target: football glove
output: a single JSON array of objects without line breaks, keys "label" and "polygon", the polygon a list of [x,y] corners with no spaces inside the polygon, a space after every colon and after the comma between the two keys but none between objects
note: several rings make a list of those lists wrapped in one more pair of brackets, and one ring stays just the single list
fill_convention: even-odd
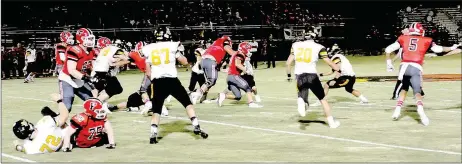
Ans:
[{"label": "football glove", "polygon": [[389,59],[385,62],[387,62],[387,70],[388,72],[392,72],[394,69],[394,67],[391,59]]}]

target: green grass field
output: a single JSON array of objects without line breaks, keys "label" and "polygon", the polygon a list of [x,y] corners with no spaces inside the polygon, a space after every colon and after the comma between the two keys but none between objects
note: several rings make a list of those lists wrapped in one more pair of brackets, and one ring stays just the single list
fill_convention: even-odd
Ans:
[{"label": "green grass field", "polygon": [[[211,135],[205,141],[191,133],[192,129],[183,107],[174,99],[169,105],[170,115],[161,119],[161,134],[162,138],[157,145],[149,145],[150,118],[135,113],[119,112],[109,115],[115,129],[117,148],[111,151],[104,148],[76,149],[69,155],[62,152],[39,155],[27,155],[14,151],[13,142],[16,138],[11,131],[14,121],[23,118],[35,123],[41,118],[40,111],[42,107],[47,105],[56,110],[56,105],[50,101],[49,95],[58,91],[57,78],[36,79],[35,83],[23,84],[21,80],[7,80],[2,82],[2,162],[28,162],[25,160],[41,162],[233,162],[362,162],[461,162],[461,81],[431,82],[424,82],[424,90],[426,94],[424,101],[426,112],[431,121],[428,127],[420,125],[414,101],[410,93],[400,121],[392,121],[391,116],[396,102],[390,99],[395,82],[357,82],[354,89],[360,90],[371,102],[366,105],[359,104],[359,100],[342,89],[330,90],[328,97],[334,116],[342,123],[338,129],[331,129],[323,123],[325,119],[321,107],[311,107],[306,117],[300,118],[296,108],[296,91],[294,82],[287,82],[285,70],[281,61],[276,69],[256,69],[256,81],[259,92],[262,97],[264,107],[259,109],[248,108],[244,102],[225,101],[224,107],[219,107],[215,104],[200,104],[195,106],[201,125]],[[396,76],[396,71],[391,73],[387,72],[384,57],[350,57],[357,76]],[[461,56],[454,56],[426,59],[424,74],[461,74]],[[121,74],[119,78],[124,87],[124,92],[112,98],[111,103],[124,102],[127,96],[138,89],[142,78],[142,74]],[[221,73],[217,85],[213,87],[209,97],[214,97],[226,87],[225,73]],[[179,75],[184,87],[189,83],[190,72],[180,71]],[[330,70],[325,64],[319,63],[319,72]],[[82,112],[81,106],[74,106],[72,113]],[[310,94],[310,102],[315,102],[315,96]],[[79,100],[74,103],[79,105],[83,102]],[[331,77],[324,77],[324,81]]]}]

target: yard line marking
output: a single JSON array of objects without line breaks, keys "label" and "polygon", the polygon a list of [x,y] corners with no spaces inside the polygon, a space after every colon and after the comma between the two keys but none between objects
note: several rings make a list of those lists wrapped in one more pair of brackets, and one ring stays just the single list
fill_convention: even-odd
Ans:
[{"label": "yard line marking", "polygon": [[[447,154],[456,155],[462,155],[462,153],[458,152],[447,151],[439,150],[428,149],[403,146],[387,144],[377,143],[366,141],[357,140],[344,138],[333,137],[316,134],[305,133],[295,132],[285,131],[270,129],[262,128],[247,126],[233,124],[217,122],[214,121],[200,120],[202,122],[220,125],[235,127],[246,129],[258,130],[277,133],[288,134],[305,136],[309,136],[319,138],[349,142],[371,145],[386,147],[402,149],[419,151],[432,152]],[[165,117],[170,118],[182,120],[190,120],[187,118],[177,117],[171,116],[167,116]]]},{"label": "yard line marking", "polygon": [[[270,129],[261,128],[249,126],[239,125],[219,122],[203,120],[200,121],[202,122],[226,126],[235,127],[246,129],[257,130],[276,133],[287,134],[303,136],[309,136],[313,137],[326,139],[333,140],[348,142],[364,144],[371,145],[386,147],[393,148],[409,150],[440,153],[454,155],[462,155],[462,153],[449,151],[439,150],[420,148],[411,147],[388,144],[377,143],[368,141],[364,141],[352,139],[343,138],[327,136],[316,134],[305,133],[295,132],[286,131]],[[14,97],[14,98],[22,99],[26,99],[47,102],[53,102],[48,100],[36,99],[32,98]],[[164,117],[169,118],[181,120],[189,120],[188,118],[171,116],[166,116]],[[12,97],[14,96],[6,96],[8,97]]]},{"label": "yard line marking", "polygon": [[16,156],[10,155],[3,153],[2,152],[2,156],[13,159],[24,162],[31,163],[37,163],[36,161],[28,160],[30,159],[21,158]]}]

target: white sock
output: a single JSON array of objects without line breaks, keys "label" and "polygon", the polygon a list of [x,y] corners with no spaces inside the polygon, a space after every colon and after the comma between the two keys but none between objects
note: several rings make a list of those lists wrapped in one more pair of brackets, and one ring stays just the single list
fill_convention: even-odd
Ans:
[{"label": "white sock", "polygon": [[362,95],[360,95],[359,98],[362,102],[368,102],[368,99]]},{"label": "white sock", "polygon": [[158,133],[158,126],[156,124],[152,124],[151,127],[151,134]]},{"label": "white sock", "polygon": [[192,117],[191,120],[193,126],[195,126],[199,125],[199,123],[197,117]]}]

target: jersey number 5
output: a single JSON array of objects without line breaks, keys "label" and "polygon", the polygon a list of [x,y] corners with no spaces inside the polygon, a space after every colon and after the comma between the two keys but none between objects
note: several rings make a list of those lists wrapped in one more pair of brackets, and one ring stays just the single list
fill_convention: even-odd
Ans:
[{"label": "jersey number 5", "polygon": [[418,39],[416,38],[410,38],[409,46],[408,50],[411,51],[416,51],[418,47],[418,43],[417,45],[418,41]]},{"label": "jersey number 5", "polygon": [[168,48],[164,48],[160,49],[156,49],[152,50],[151,54],[152,60],[152,64],[154,65],[158,65],[162,64],[161,59],[161,54],[165,53],[165,59],[164,64],[168,64],[170,63],[169,58],[169,52],[170,52]]},{"label": "jersey number 5", "polygon": [[49,152],[53,152],[53,151],[47,144],[50,144],[56,147],[61,143],[61,137],[56,138],[56,137],[52,135],[48,135],[46,139],[46,144],[41,144],[43,145],[40,147],[40,151],[43,152],[45,152],[45,150]]},{"label": "jersey number 5", "polygon": [[298,48],[297,51],[296,56],[295,54],[296,59],[294,59],[298,62],[301,62],[310,63],[312,59],[312,49],[310,48]]}]

